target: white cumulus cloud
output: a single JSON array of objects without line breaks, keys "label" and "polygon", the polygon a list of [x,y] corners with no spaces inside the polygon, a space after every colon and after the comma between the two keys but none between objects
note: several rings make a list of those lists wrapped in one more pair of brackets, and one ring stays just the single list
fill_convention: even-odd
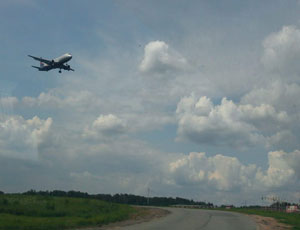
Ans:
[{"label": "white cumulus cloud", "polygon": [[45,121],[36,116],[31,119],[26,120],[21,116],[9,116],[1,119],[0,124],[0,154],[9,157],[25,159],[36,159],[37,155],[37,148],[45,139],[50,130],[52,123],[52,118],[47,118]]},{"label": "white cumulus cloud", "polygon": [[279,151],[269,152],[268,155],[269,165],[268,169],[264,172],[260,169],[258,171],[256,176],[257,182],[262,186],[267,187],[282,187],[293,182],[297,183],[297,176],[299,180],[299,175],[297,175],[297,171],[299,173],[300,169],[299,165],[300,161],[300,150],[296,150],[291,153],[287,153],[283,151]]},{"label": "white cumulus cloud", "polygon": [[295,99],[300,98],[300,85],[295,83],[289,84],[285,83],[281,81],[276,81],[269,84],[265,87],[261,87],[252,89],[249,93],[245,94],[241,99],[241,104],[249,104],[256,105],[267,104],[271,105],[277,109],[287,111],[291,115],[300,113],[300,101]]},{"label": "white cumulus cloud", "polygon": [[284,126],[280,126],[281,130],[277,130],[275,123],[273,123],[273,135],[268,136],[268,146],[275,146],[278,148],[282,148],[291,150],[296,149],[300,147],[299,141],[300,135],[300,126],[299,122],[300,116],[300,101],[296,99],[300,97],[300,87],[297,83],[288,84],[281,81],[277,81],[270,84],[266,87],[256,88],[251,91],[242,97],[240,104],[245,105],[250,104],[257,107],[263,104],[269,105],[273,107],[277,111],[284,111],[288,118],[289,122],[281,124]]},{"label": "white cumulus cloud", "polygon": [[267,69],[275,73],[279,73],[281,75],[285,78],[290,78],[288,79],[294,80],[298,79],[300,72],[300,67],[299,63],[300,59],[300,31],[297,27],[293,26],[285,26],[278,32],[274,33],[270,35],[265,39],[263,43],[264,51],[263,55],[261,59],[262,62]]},{"label": "white cumulus cloud", "polygon": [[237,158],[224,156],[222,155],[217,155],[213,157],[207,157],[205,153],[197,153],[193,152],[188,155],[181,158],[169,164],[169,169],[172,177],[177,184],[181,185],[185,185],[208,186],[220,190],[228,191],[233,189],[251,186],[251,179],[255,176],[256,166],[252,165],[246,166],[241,163]]},{"label": "white cumulus cloud", "polygon": [[178,130],[178,139],[187,139],[197,143],[203,143],[213,145],[225,145],[233,147],[242,148],[256,144],[267,144],[266,138],[268,138],[281,131],[289,122],[289,117],[285,111],[277,111],[272,105],[264,104],[256,106],[249,104],[237,104],[230,100],[223,98],[220,105],[214,105],[208,97],[201,97],[198,99],[193,93],[191,96],[182,98],[177,106]]},{"label": "white cumulus cloud", "polygon": [[220,154],[210,157],[209,157],[204,153],[193,152],[169,163],[169,171],[171,179],[176,184],[180,186],[197,187],[200,189],[206,188],[210,191],[214,190],[221,191],[226,191],[249,190],[257,192],[262,191],[270,191],[275,188],[280,188],[281,190],[285,190],[287,185],[300,186],[299,182],[300,162],[300,150],[296,150],[293,152],[289,153],[282,151],[268,152],[268,168],[264,170],[254,164],[244,165],[238,159],[234,157],[225,156]]},{"label": "white cumulus cloud", "polygon": [[152,41],[145,46],[144,53],[144,57],[139,67],[140,71],[146,73],[161,73],[161,74],[165,73],[169,71],[179,70],[183,70],[187,68],[188,67],[188,63],[186,59],[180,54],[176,51],[170,48],[168,44],[163,41]]},{"label": "white cumulus cloud", "polygon": [[97,138],[100,137],[106,137],[118,135],[124,133],[126,130],[126,122],[121,119],[115,115],[113,114],[110,114],[106,115],[101,115],[93,122],[91,126],[84,129],[83,136],[88,138],[89,137]]}]

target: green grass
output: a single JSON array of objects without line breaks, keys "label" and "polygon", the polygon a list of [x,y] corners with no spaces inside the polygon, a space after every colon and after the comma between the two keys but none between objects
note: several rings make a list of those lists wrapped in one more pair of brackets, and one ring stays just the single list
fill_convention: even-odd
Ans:
[{"label": "green grass", "polygon": [[259,215],[261,216],[272,217],[278,220],[279,222],[287,224],[293,226],[292,230],[300,230],[300,213],[287,213],[274,211],[270,211],[257,209],[252,209],[234,208],[236,209],[231,209],[227,211],[234,211],[247,214]]},{"label": "green grass", "polygon": [[10,195],[6,194],[4,195],[0,195],[0,230],[35,230],[68,229],[76,227],[93,226],[97,226],[126,219],[128,219],[135,209],[127,205],[115,204],[93,199],[57,197],[46,196]]}]

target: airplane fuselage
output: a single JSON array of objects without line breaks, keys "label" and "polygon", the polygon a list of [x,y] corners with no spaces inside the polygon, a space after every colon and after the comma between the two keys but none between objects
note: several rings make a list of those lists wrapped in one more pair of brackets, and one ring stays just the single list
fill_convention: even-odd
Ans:
[{"label": "airplane fuselage", "polygon": [[36,66],[31,66],[41,71],[48,71],[52,69],[60,69],[59,73],[60,71],[61,73],[61,69],[68,70],[68,71],[70,70],[74,71],[68,64],[64,64],[67,62],[71,60],[72,59],[72,55],[68,53],[65,54],[57,58],[50,60],[45,59],[36,57],[29,55],[28,56],[36,60],[40,61],[40,67]]},{"label": "airplane fuselage", "polygon": [[67,62],[72,59],[72,55],[68,53],[65,54],[59,57],[54,59],[54,61],[53,59],[54,63],[58,63],[62,64]]}]

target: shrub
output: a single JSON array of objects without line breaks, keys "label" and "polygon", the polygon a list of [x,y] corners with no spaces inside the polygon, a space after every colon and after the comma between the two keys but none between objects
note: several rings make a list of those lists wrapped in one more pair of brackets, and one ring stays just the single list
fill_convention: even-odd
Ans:
[{"label": "shrub", "polygon": [[55,210],[55,204],[51,202],[47,202],[46,205],[46,209],[51,210]]}]

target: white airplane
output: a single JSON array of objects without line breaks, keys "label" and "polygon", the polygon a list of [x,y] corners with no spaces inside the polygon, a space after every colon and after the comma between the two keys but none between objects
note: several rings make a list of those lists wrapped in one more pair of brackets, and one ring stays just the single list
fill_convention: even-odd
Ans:
[{"label": "white airplane", "polygon": [[72,55],[68,53],[65,54],[57,58],[50,60],[45,59],[36,57],[29,55],[28,56],[38,61],[40,61],[40,67],[36,66],[31,66],[41,71],[48,71],[54,69],[59,69],[59,73],[61,73],[61,69],[74,71],[75,70],[71,68],[70,65],[66,64],[65,63],[72,59]]}]

